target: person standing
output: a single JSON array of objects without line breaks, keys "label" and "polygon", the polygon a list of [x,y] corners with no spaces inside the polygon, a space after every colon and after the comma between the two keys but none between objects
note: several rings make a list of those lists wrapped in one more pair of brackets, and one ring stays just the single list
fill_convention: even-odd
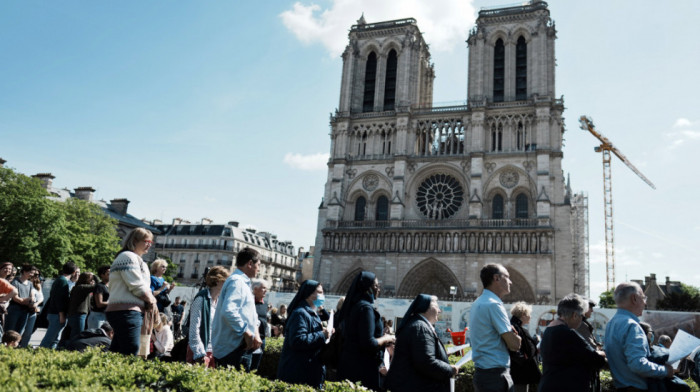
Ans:
[{"label": "person standing", "polygon": [[559,318],[551,322],[544,332],[541,347],[541,353],[543,364],[543,374],[539,386],[538,392],[557,392],[561,391],[582,392],[587,392],[591,390],[593,380],[591,375],[605,365],[605,357],[603,351],[598,351],[587,343],[576,331],[580,324],[587,309],[587,303],[581,296],[572,293],[566,296],[558,303],[557,312]]},{"label": "person standing", "polygon": [[514,386],[510,373],[510,360],[509,351],[518,351],[521,344],[521,338],[513,329],[501,298],[510,293],[511,281],[507,270],[500,264],[487,264],[480,270],[480,278],[484,288],[482,293],[472,306],[469,318],[470,333],[475,371],[473,381],[476,392],[499,392],[514,391]]},{"label": "person standing", "polygon": [[[596,302],[588,298],[588,309],[584,315],[583,319],[580,325],[576,330],[593,349],[597,351],[602,350],[602,345],[597,340],[594,333],[594,328],[589,319],[592,317],[593,309],[596,305]],[[597,369],[592,371],[591,378],[591,385],[590,392],[600,392],[602,388],[599,371]]]},{"label": "person standing", "polygon": [[642,314],[646,305],[646,297],[638,284],[633,282],[619,283],[614,292],[614,299],[618,309],[616,313],[607,324],[604,341],[604,347],[615,387],[619,390],[624,389],[631,391],[640,390],[647,390],[647,383],[646,378],[656,378],[673,377],[673,369],[669,364],[661,365],[653,363],[648,359],[650,352],[647,337],[639,323],[639,318]]},{"label": "person standing", "polygon": [[252,279],[252,289],[255,300],[255,307],[259,322],[259,326],[258,331],[262,341],[261,347],[256,350],[252,353],[251,366],[251,370],[257,370],[260,364],[264,351],[265,347],[268,323],[267,320],[267,304],[263,301],[268,289],[267,284],[263,279]]},{"label": "person standing", "polygon": [[82,272],[70,293],[67,323],[70,329],[70,335],[69,340],[75,339],[85,328],[89,304],[90,295],[95,290],[96,280],[93,274],[89,272]]},{"label": "person standing", "polygon": [[261,347],[262,342],[258,330],[258,318],[255,306],[255,302],[251,287],[251,279],[256,277],[261,265],[260,253],[250,247],[246,247],[237,253],[236,262],[236,269],[227,279],[222,289],[212,324],[212,345],[213,355],[218,367],[232,366],[238,369],[242,364],[247,372],[251,369],[251,352]]},{"label": "person standing", "polygon": [[62,268],[61,275],[54,280],[50,291],[48,303],[45,306],[47,307],[46,314],[48,325],[47,330],[40,344],[41,347],[55,349],[57,345],[62,332],[66,324],[70,293],[71,282],[80,271],[73,262],[66,262]]},{"label": "person standing", "polygon": [[173,318],[173,330],[175,339],[178,339],[182,333],[181,328],[182,324],[183,316],[185,309],[183,304],[181,304],[181,297],[177,296],[174,302],[170,307]]},{"label": "person standing", "polygon": [[24,348],[28,347],[31,339],[31,337],[35,330],[35,324],[42,305],[44,301],[44,296],[42,290],[42,282],[38,271],[31,280],[33,285],[31,293],[34,303],[33,310],[29,316],[22,337],[19,347]]},{"label": "person standing", "polygon": [[325,377],[325,367],[319,358],[321,350],[332,331],[332,327],[324,328],[316,309],[322,306],[325,300],[322,287],[319,282],[312,280],[306,280],[302,284],[289,306],[289,318],[287,322],[287,332],[283,345],[278,367],[277,378],[288,383],[305,384],[318,389],[323,385]]},{"label": "person standing", "polygon": [[91,310],[87,322],[89,329],[99,329],[102,323],[106,322],[106,316],[105,311],[107,307],[109,299],[109,284],[110,266],[106,265],[98,268],[97,272],[100,279],[100,282],[96,284],[91,301]]},{"label": "person standing", "polygon": [[425,391],[444,392],[450,392],[450,378],[457,375],[459,368],[455,365],[450,365],[446,351],[435,330],[434,325],[438,320],[440,310],[437,297],[424,294],[419,294],[409,307],[397,328],[397,336],[394,355],[387,376],[387,386],[390,390],[400,392],[421,392]]},{"label": "person standing", "polygon": [[17,331],[21,336],[25,329],[29,316],[35,314],[34,301],[32,294],[33,283],[32,279],[37,272],[37,268],[29,264],[22,265],[21,274],[10,283],[18,289],[18,295],[11,300],[8,307],[8,313],[5,320],[5,329]]},{"label": "person standing", "polygon": [[153,296],[156,297],[158,312],[163,313],[166,307],[170,305],[168,295],[176,285],[175,282],[169,283],[165,281],[164,275],[167,270],[167,261],[163,259],[157,259],[151,264],[150,273],[151,273],[150,280],[150,286]]},{"label": "person standing", "polygon": [[205,279],[206,288],[202,289],[195,297],[190,308],[189,317],[189,329],[188,334],[189,338],[186,359],[187,363],[192,363],[196,362],[203,363],[205,367],[215,367],[216,365],[212,355],[211,334],[211,327],[220,293],[224,283],[229,276],[228,270],[222,266],[214,266],[207,273]]},{"label": "person standing", "polygon": [[4,322],[3,318],[5,317],[7,303],[13,299],[18,293],[17,288],[8,281],[6,279],[11,272],[13,267],[12,263],[6,262],[0,266],[0,315],[1,313],[0,322],[0,337],[2,337],[4,330]]},{"label": "person standing", "polygon": [[529,384],[538,384],[542,375],[539,368],[539,364],[537,360],[537,340],[530,335],[526,327],[529,323],[531,318],[532,306],[522,301],[514,303],[511,309],[511,323],[517,335],[521,337],[521,348],[517,351],[509,351],[511,362],[510,373],[514,383],[515,392],[528,392]]},{"label": "person standing", "polygon": [[391,335],[384,335],[380,315],[373,305],[380,292],[380,286],[375,274],[368,271],[361,271],[354,280],[346,296],[344,304],[337,316],[344,339],[338,366],[338,375],[340,379],[345,379],[355,382],[360,381],[363,386],[378,391],[380,376],[379,370],[382,360],[383,349],[387,344],[395,342],[395,337]]},{"label": "person standing", "polygon": [[[148,266],[141,257],[148,252],[153,243],[153,236],[151,232],[142,228],[136,228],[129,233],[124,240],[122,248],[118,253],[110,269],[110,298],[105,312],[107,320],[115,331],[110,347],[110,351],[128,355],[138,355],[141,347],[141,335],[150,335],[155,317],[157,315],[156,300],[150,289],[150,275]],[[147,339],[144,343],[148,344]]]}]

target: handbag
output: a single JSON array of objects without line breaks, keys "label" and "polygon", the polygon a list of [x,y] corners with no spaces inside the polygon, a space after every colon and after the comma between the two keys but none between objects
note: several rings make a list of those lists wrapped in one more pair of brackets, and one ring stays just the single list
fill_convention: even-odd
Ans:
[{"label": "handbag", "polygon": [[156,296],[156,300],[158,304],[164,308],[170,305],[171,304],[171,300],[169,296],[169,290],[164,290],[157,294]]}]

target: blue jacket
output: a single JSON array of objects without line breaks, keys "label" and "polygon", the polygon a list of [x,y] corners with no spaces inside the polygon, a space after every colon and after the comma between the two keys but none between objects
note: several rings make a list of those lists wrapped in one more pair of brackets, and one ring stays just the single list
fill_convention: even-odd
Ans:
[{"label": "blue jacket", "polygon": [[305,384],[318,389],[325,381],[325,368],[320,359],[320,353],[325,343],[325,337],[319,316],[306,303],[293,310],[286,322],[284,342],[278,368],[277,378],[288,383]]}]

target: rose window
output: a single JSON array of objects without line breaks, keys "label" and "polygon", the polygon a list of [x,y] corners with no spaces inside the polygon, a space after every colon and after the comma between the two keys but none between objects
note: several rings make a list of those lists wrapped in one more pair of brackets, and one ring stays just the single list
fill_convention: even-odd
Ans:
[{"label": "rose window", "polygon": [[430,219],[443,219],[448,218],[453,215],[458,211],[464,200],[464,192],[462,186],[456,179],[451,176],[443,174],[437,174],[429,177],[419,186],[416,197],[418,207],[425,216]]}]

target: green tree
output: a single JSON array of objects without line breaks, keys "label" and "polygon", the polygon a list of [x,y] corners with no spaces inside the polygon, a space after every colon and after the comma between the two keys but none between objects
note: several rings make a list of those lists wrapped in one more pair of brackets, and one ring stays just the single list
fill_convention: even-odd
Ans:
[{"label": "green tree", "polygon": [[693,311],[695,312],[700,311],[700,290],[699,288],[681,283],[681,288],[680,292],[672,292],[666,295],[666,297],[657,303],[657,308],[663,310],[688,311]]},{"label": "green tree", "polygon": [[64,212],[59,204],[46,198],[50,195],[43,189],[39,180],[17,173],[9,168],[0,168],[0,260],[13,262],[17,265],[25,263],[30,263],[39,267],[45,276],[52,276],[58,272],[58,268],[70,257],[70,243],[66,236],[66,224]]},{"label": "green tree", "polygon": [[65,212],[67,229],[66,233],[71,245],[71,260],[89,271],[96,271],[99,266],[111,264],[116,252],[120,249],[119,244],[120,239],[117,234],[116,227],[117,221],[106,215],[98,205],[80,199],[69,199],[62,206]]},{"label": "green tree", "polygon": [[602,293],[601,293],[599,298],[599,302],[598,306],[601,308],[616,308],[616,305],[614,299],[613,292],[611,291],[606,291]]},{"label": "green tree", "polygon": [[17,265],[28,263],[36,265],[44,276],[55,276],[66,261],[73,261],[81,268],[95,271],[99,265],[110,264],[118,248],[119,239],[115,230],[116,221],[110,218],[95,204],[75,199],[71,199],[64,203],[49,199],[49,194],[43,188],[39,180],[24,175],[7,168],[0,168],[0,260],[13,262]]}]

